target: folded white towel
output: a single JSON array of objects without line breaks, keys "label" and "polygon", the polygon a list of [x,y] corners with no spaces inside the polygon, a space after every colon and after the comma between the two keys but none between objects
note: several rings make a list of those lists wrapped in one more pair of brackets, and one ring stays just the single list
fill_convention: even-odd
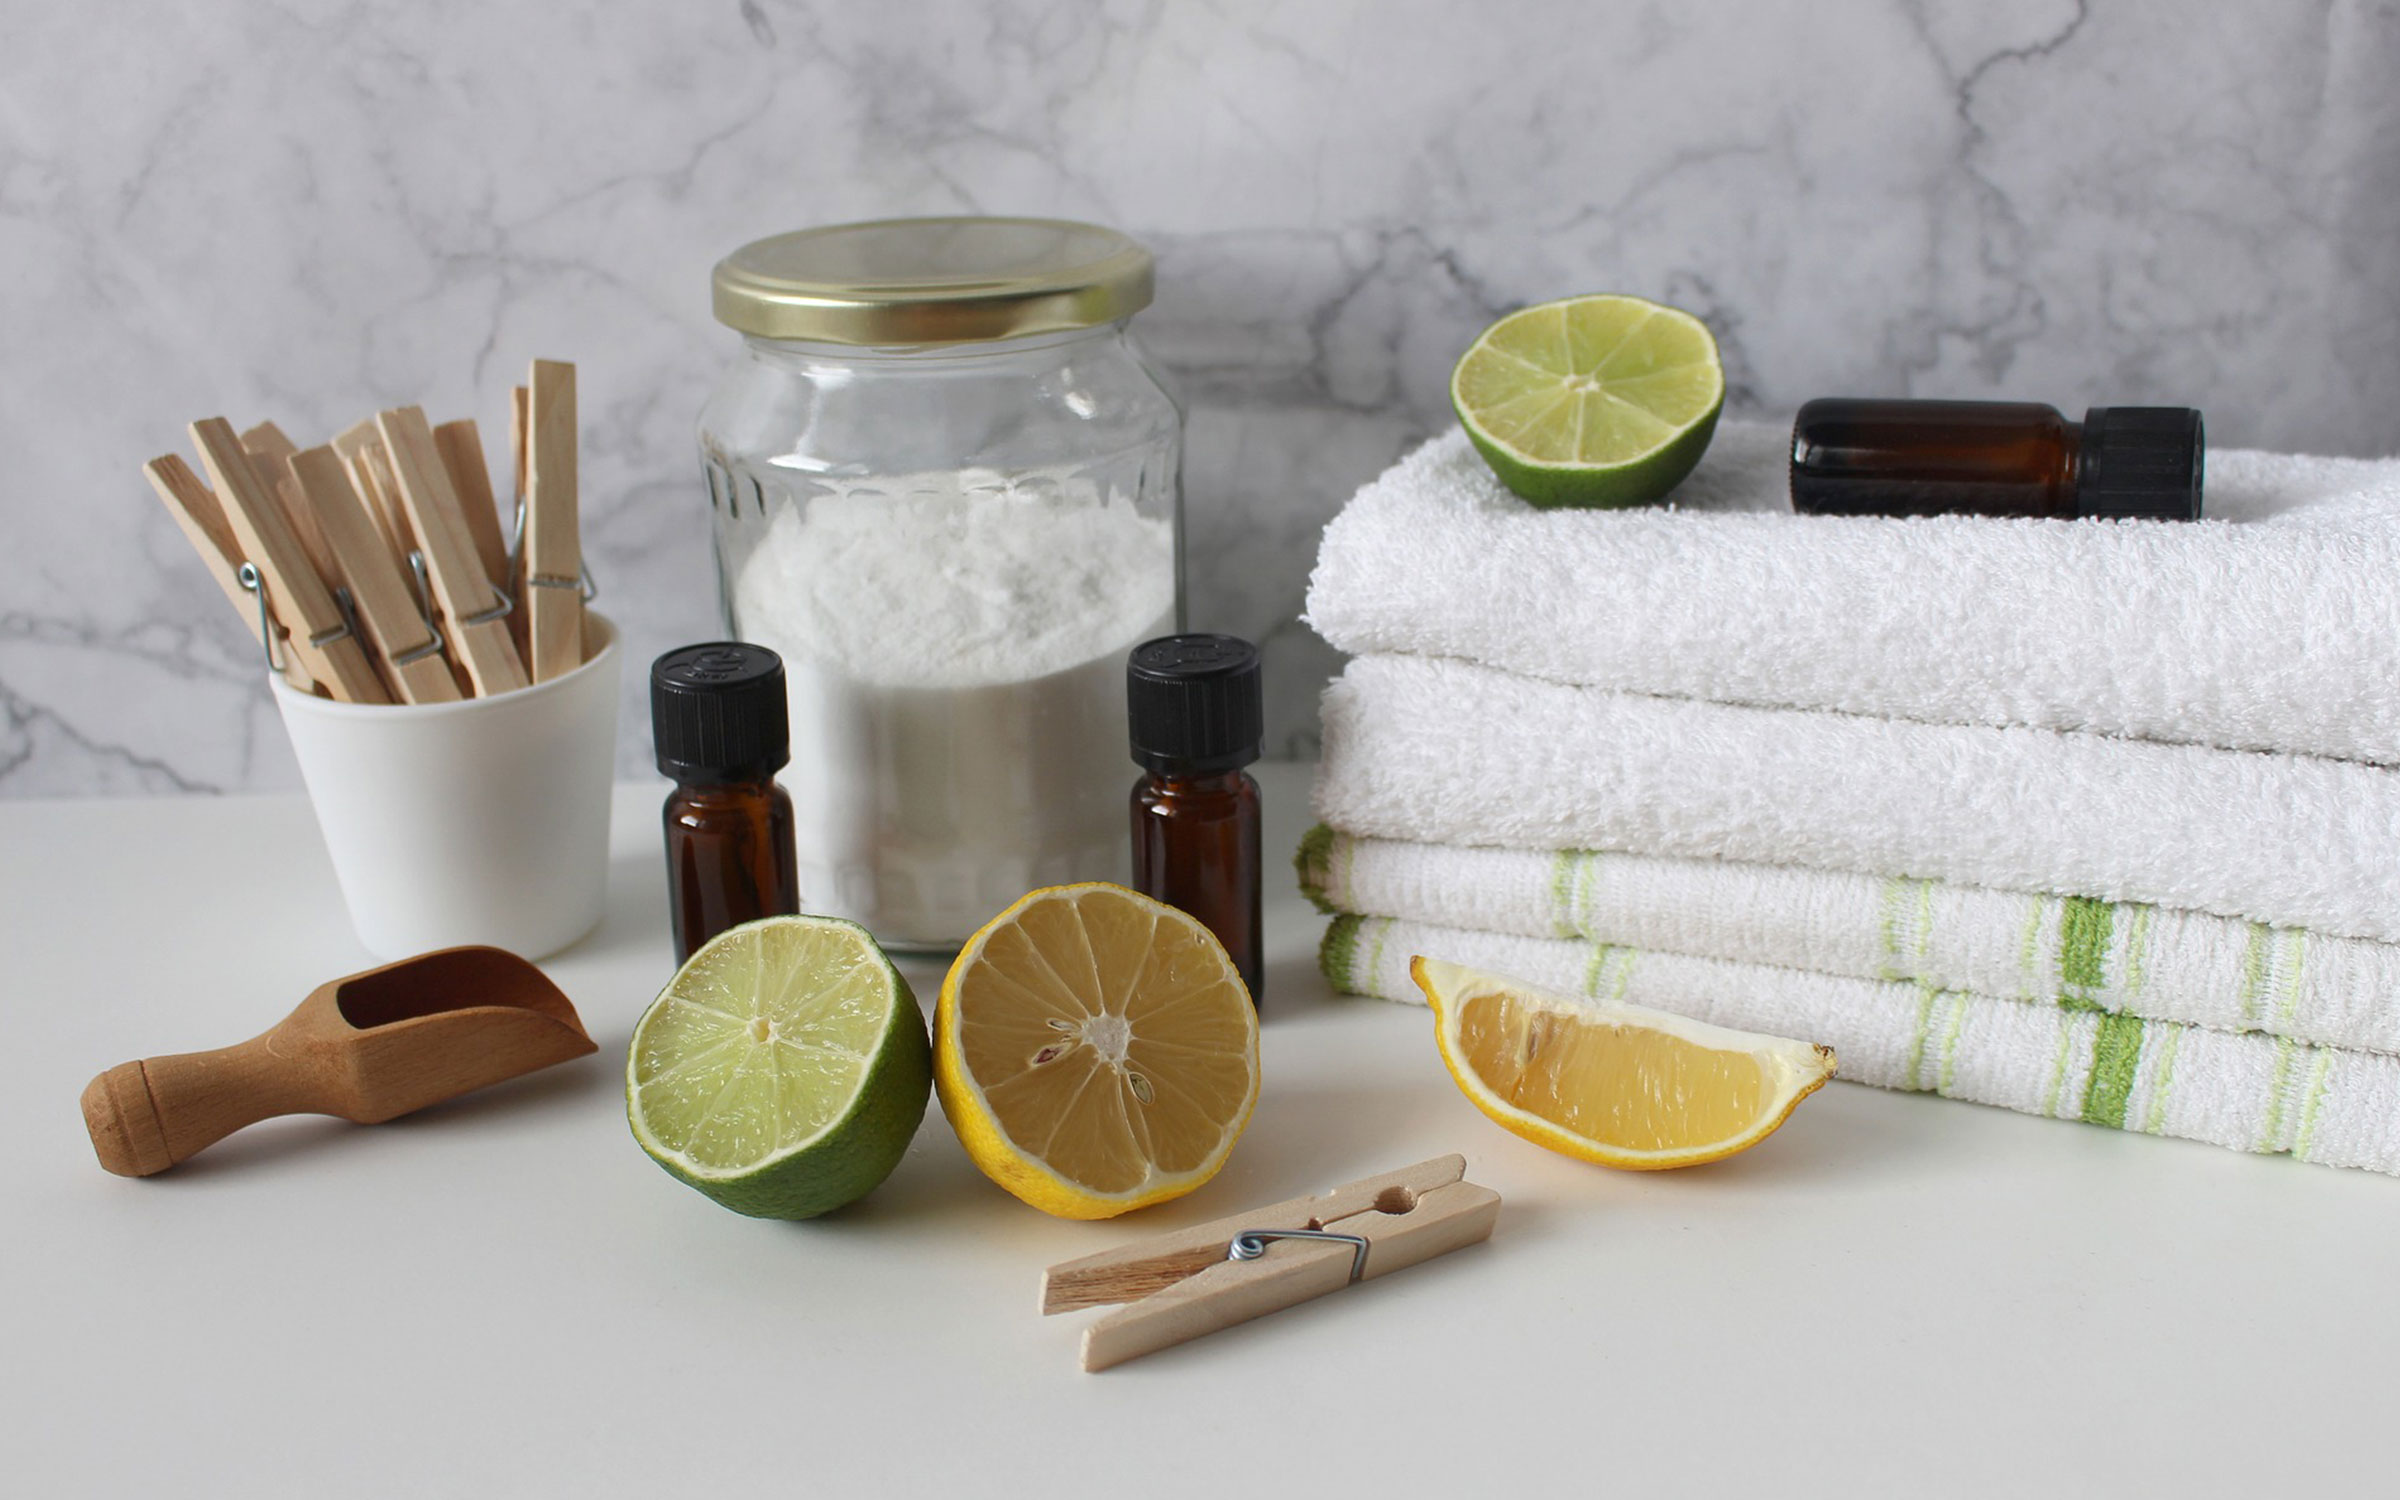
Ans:
[{"label": "folded white towel", "polygon": [[1303,888],[1323,909],[1457,928],[1586,941],[1871,979],[1911,981],[1954,990],[2229,1030],[2269,1032],[2323,1045],[2400,1054],[2400,945],[2329,936],[2181,910],[1804,868],[1620,853],[1473,848],[1351,837],[1321,825],[1304,840],[1296,862]]},{"label": "folded white towel", "polygon": [[1669,507],[1612,512],[1539,511],[1507,494],[1457,430],[1429,442],[1361,491],[1327,529],[1308,597],[1308,620],[1335,646],[1356,654],[1397,652],[1468,659],[1544,678],[1642,693],[1956,723],[2035,726],[2400,764],[2400,463],[2217,450],[2206,461],[2206,523],[1807,517],[1788,512],[1788,428],[1728,421]]},{"label": "folded white towel", "polygon": [[1344,917],[1332,924],[1320,957],[1335,988],[1399,1001],[1422,1000],[1406,971],[1409,956],[1423,954],[1517,978],[1551,991],[1619,999],[1731,1026],[1830,1044],[1838,1053],[1838,1078],[2259,1152],[2286,1153],[2314,1162],[2400,1174],[2400,1056],[2313,1047],[2285,1038],[2240,1034],[1934,989],[1561,940],[1476,932],[1392,920]]},{"label": "folded white towel", "polygon": [[1352,834],[1426,842],[1542,850],[1586,848],[1806,866],[2156,904],[2352,937],[2400,942],[2400,772],[2351,762],[2140,742],[2039,730],[1936,725],[1627,695],[1547,683],[1457,662],[1375,656],[1354,661],[1325,694],[1317,807],[1320,820]]}]

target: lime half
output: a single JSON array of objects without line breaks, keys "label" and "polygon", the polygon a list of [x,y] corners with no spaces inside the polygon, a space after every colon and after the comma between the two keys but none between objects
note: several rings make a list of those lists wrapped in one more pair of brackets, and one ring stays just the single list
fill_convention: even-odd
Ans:
[{"label": "lime half", "polygon": [[745,924],[718,936],[692,955],[637,1024],[627,1062],[627,1109],[632,1132],[644,1150],[668,1172],[733,1210],[756,1217],[799,1219],[828,1212],[870,1192],[897,1166],[924,1113],[931,1087],[929,1031],[908,985],[862,926],[832,917],[782,916]]},{"label": "lime half", "polygon": [[1548,507],[1623,507],[1656,502],[1692,471],[1709,442],[1722,405],[1724,384],[1716,343],[1704,324],[1684,312],[1631,296],[1601,294],[1537,305],[1509,315],[1487,328],[1456,366],[1451,383],[1452,402],[1471,440],[1509,490],[1533,504]]}]

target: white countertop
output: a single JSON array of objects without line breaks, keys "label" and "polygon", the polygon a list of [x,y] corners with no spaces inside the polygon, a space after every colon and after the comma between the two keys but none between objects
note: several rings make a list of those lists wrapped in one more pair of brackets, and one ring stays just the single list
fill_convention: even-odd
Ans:
[{"label": "white countertop", "polygon": [[[1301,1491],[1749,1494],[2293,1494],[2388,1487],[2389,1361],[2400,1344],[2400,1182],[1836,1083],[1746,1156],[1677,1174],[1619,1174],[1549,1155],[1484,1121],[1447,1082],[1423,1011],[1329,996],[1312,964],[1320,927],[1282,863],[1305,818],[1305,772],[1268,767],[1270,942],[1261,1106],[1225,1173],[1188,1199],[1111,1224],[1048,1220],[978,1176],[934,1107],[894,1178],[851,1210],[803,1225],[744,1220],[669,1179],[637,1150],[622,1121],[621,1060],[632,1023],[670,971],[653,786],[620,788],[607,923],[547,968],[579,1006],[601,1054],[377,1129],[311,1118],[261,1124],[156,1180],[122,1181],[96,1166],[75,1103],[86,1080],[118,1060],[232,1043],[278,1020],[319,981],[371,965],[350,934],[303,799],[0,803],[0,953],[8,956],[0,1131],[9,1146],[0,1245],[0,1487],[15,1495],[770,1494],[1241,1495]],[[1076,1369],[1079,1315],[1036,1316],[1037,1274],[1049,1263],[1457,1149],[1506,1202],[1492,1242],[1098,1376]],[[939,974],[910,969],[928,1003]]]}]

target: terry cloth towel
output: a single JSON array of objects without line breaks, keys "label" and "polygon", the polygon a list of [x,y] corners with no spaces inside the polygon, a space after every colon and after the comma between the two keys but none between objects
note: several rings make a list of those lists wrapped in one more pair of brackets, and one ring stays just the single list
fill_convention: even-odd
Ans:
[{"label": "terry cloth towel", "polygon": [[1321,947],[1321,965],[1336,990],[1422,1003],[1407,970],[1409,956],[1423,954],[1516,978],[1555,992],[1622,1000],[1737,1028],[1803,1038],[1836,1048],[1839,1078],[2264,1153],[2286,1153],[2313,1162],[2400,1174],[2400,1058],[1958,992],[1591,944],[1346,916],[1332,924]]},{"label": "terry cloth towel", "polygon": [[1354,661],[1325,694],[1323,757],[1316,786],[1318,819],[1349,833],[1414,841],[1541,850],[1586,848],[1806,866],[2156,904],[2352,937],[2400,942],[2400,772],[2344,761],[2119,740],[2043,730],[1937,725],[1626,695],[1546,683],[1457,662],[1374,656]]},{"label": "terry cloth towel", "polygon": [[1351,837],[1320,825],[1303,840],[1296,862],[1303,890],[1324,910],[1533,937],[1562,938],[1933,987],[2234,1031],[2263,1031],[2327,1046],[2400,1054],[2400,947],[2165,908],[1791,867],[1591,851],[1540,852],[1443,846]]},{"label": "terry cloth towel", "polygon": [[2219,450],[2207,455],[2205,509],[2215,520],[2191,523],[1810,517],[1788,511],[1788,427],[1728,422],[1665,509],[1542,512],[1507,493],[1457,430],[1429,442],[1361,491],[1327,528],[1307,601],[1309,623],[1343,651],[1459,657],[1551,680],[1640,693],[1954,723],[2024,725],[2400,764],[2400,463]]}]

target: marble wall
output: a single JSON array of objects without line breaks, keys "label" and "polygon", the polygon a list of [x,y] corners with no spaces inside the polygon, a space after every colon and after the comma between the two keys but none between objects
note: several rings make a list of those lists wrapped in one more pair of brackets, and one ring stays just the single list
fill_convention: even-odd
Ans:
[{"label": "marble wall", "polygon": [[[1477,330],[1511,305],[1587,289],[1635,290],[1701,313],[1721,338],[1737,411],[1771,414],[1832,391],[2195,403],[2220,441],[2368,454],[2400,445],[2400,6],[2363,0],[1681,1],[998,0],[703,0],[551,3],[206,0],[99,7],[0,0],[0,506],[0,795],[275,789],[296,781],[249,642],[137,474],[196,415],[272,418],[306,439],[401,400],[499,425],[507,387],[536,353],[580,362],[586,414],[587,547],[635,658],[710,630],[715,615],[691,420],[733,338],[707,316],[708,267],[743,239],[812,222],[907,213],[1012,212],[1087,217],[1131,229],[1159,252],[1161,297],[1138,326],[1186,388],[1195,621],[1269,641],[1277,747],[1305,755],[1329,652],[1295,620],[1317,529],[1354,487],[1444,420],[1447,368]],[[643,761],[630,673],[623,764]]]}]

